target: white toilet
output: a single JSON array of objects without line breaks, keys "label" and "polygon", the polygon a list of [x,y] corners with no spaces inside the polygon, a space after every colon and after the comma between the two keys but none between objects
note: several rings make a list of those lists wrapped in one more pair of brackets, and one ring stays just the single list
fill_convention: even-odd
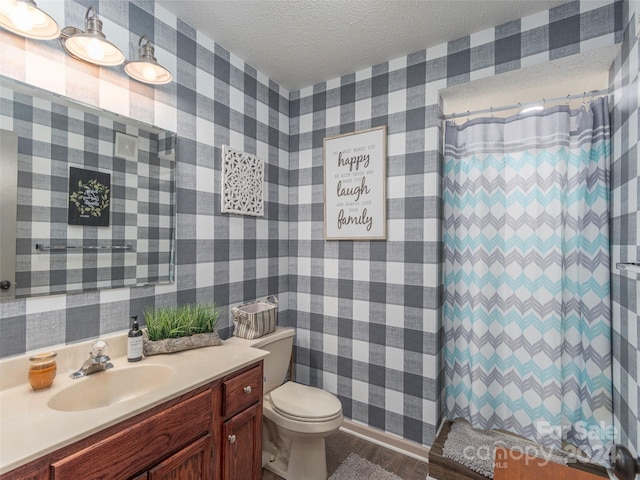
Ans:
[{"label": "white toilet", "polygon": [[283,383],[289,365],[295,332],[293,328],[278,327],[273,333],[253,340],[232,337],[227,342],[247,345],[269,351],[270,355],[264,359],[264,373],[265,377],[263,411],[263,466],[286,480],[326,480],[328,475],[326,464],[325,438],[337,431],[343,422],[342,407],[340,402],[334,395],[321,389],[291,382]]}]

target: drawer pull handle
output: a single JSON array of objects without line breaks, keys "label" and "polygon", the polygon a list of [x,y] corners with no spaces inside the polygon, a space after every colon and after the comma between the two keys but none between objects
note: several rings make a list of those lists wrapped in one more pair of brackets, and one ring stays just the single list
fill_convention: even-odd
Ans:
[{"label": "drawer pull handle", "polygon": [[236,435],[229,435],[228,437],[228,441],[232,444],[236,442]]},{"label": "drawer pull handle", "polygon": [[252,390],[251,387],[252,386],[245,386],[243,390],[245,394],[250,394]]}]

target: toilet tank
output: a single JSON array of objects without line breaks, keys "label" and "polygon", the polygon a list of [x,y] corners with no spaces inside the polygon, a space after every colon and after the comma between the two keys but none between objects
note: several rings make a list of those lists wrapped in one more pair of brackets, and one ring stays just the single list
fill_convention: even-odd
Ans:
[{"label": "toilet tank", "polygon": [[265,382],[263,386],[264,393],[267,393],[283,384],[287,371],[289,367],[295,330],[291,328],[278,327],[274,332],[253,341],[251,346],[257,348],[268,351],[271,354],[264,358],[264,372]]}]

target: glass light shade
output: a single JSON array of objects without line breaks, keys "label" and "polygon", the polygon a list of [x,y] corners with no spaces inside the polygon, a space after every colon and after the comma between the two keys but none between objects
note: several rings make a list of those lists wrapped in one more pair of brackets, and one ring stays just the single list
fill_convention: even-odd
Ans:
[{"label": "glass light shade", "polygon": [[125,72],[133,79],[146,83],[153,84],[164,84],[168,83],[172,80],[172,76],[170,72],[159,64],[154,56],[154,49],[149,40],[147,35],[143,35],[139,41],[139,57],[137,61],[130,62],[125,65]]},{"label": "glass light shade", "polygon": [[117,47],[107,40],[98,36],[87,33],[82,33],[67,38],[64,42],[65,50],[73,56],[93,64],[107,66],[115,66],[120,65],[124,62],[125,58],[123,54]]},{"label": "glass light shade", "polygon": [[76,58],[93,64],[105,66],[114,66],[121,65],[125,60],[124,54],[112,43],[108,41],[102,31],[102,22],[95,11],[94,7],[88,7],[85,17],[85,31],[83,32],[73,27],[67,27],[63,30],[60,38],[63,47],[67,53]]},{"label": "glass light shade", "polygon": [[0,26],[16,34],[29,38],[41,40],[49,40],[57,38],[60,34],[60,30],[55,20],[43,11],[38,8],[33,0],[0,0]]},{"label": "glass light shade", "polygon": [[128,63],[125,67],[125,72],[131,77],[144,83],[157,84],[164,84],[168,83],[172,80],[172,76],[170,72],[156,62],[152,62],[147,60],[140,60]]}]

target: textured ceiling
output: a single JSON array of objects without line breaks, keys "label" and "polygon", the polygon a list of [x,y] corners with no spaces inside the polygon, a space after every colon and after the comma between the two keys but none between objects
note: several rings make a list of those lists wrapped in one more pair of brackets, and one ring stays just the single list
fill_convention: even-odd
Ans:
[{"label": "textured ceiling", "polygon": [[288,90],[292,91],[372,66],[532,14],[563,4],[566,0],[155,0],[162,6]]}]

